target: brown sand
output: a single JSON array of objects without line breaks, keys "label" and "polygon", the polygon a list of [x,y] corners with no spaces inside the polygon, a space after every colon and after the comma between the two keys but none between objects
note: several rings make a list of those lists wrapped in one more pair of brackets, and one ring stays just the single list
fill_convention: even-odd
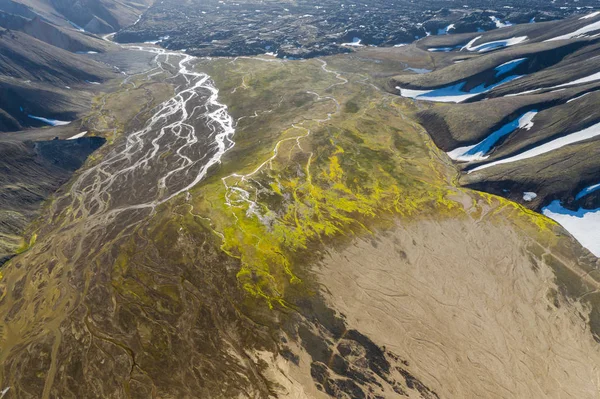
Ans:
[{"label": "brown sand", "polygon": [[349,326],[360,330],[380,345],[408,360],[412,371],[443,398],[598,398],[600,394],[600,351],[584,318],[588,311],[562,297],[556,309],[550,290],[556,287],[552,270],[542,262],[538,268],[526,249],[529,241],[507,223],[500,225],[466,219],[460,220],[410,222],[373,239],[359,239],[343,250],[331,252],[317,269],[332,306],[346,315]]}]

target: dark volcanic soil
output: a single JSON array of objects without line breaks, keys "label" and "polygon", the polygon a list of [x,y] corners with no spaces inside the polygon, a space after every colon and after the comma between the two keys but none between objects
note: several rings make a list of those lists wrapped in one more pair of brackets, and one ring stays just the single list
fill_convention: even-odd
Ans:
[{"label": "dark volcanic soil", "polygon": [[[352,47],[344,44],[359,40],[362,45],[390,46],[410,42],[430,34],[442,34],[451,26],[449,33],[475,32],[479,30],[489,31],[498,27],[491,17],[495,17],[507,24],[549,20],[562,18],[578,10],[561,1],[551,3],[543,1],[505,2],[510,8],[499,8],[495,2],[487,1],[474,2],[467,9],[461,1],[388,1],[384,0],[368,1],[363,0],[344,4],[334,0],[293,2],[244,0],[231,3],[214,0],[203,1],[195,0],[185,3],[174,0],[166,0],[155,3],[136,25],[121,30],[114,39],[121,42],[160,41],[161,45],[170,49],[185,49],[191,54],[199,56],[232,56],[261,54],[267,52],[277,53],[279,57],[302,58],[346,52]],[[597,3],[589,0],[577,3],[578,7],[593,6]]]},{"label": "dark volcanic soil", "polygon": [[28,222],[38,215],[41,203],[70,178],[74,171],[81,167],[89,155],[104,143],[105,139],[98,137],[90,137],[71,140],[55,140],[34,142],[0,141],[0,264],[4,263],[14,253],[17,237],[21,235]]}]

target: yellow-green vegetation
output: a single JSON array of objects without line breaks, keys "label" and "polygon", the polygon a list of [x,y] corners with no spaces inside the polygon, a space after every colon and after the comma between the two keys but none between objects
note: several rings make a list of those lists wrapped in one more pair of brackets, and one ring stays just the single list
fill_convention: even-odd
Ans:
[{"label": "yellow-green vegetation", "polygon": [[483,199],[491,206],[495,200],[498,204],[493,211],[492,215],[503,213],[504,211],[515,212],[515,221],[522,220],[526,221],[528,224],[537,226],[539,230],[544,232],[551,231],[551,228],[557,225],[557,223],[551,219],[542,215],[523,206],[522,205],[499,196],[483,192],[475,192],[477,196],[481,197]]},{"label": "yellow-green vegetation", "polygon": [[32,234],[29,240],[30,241],[23,239],[21,246],[16,250],[16,253],[19,254],[24,252],[31,248],[35,243],[37,239],[37,234],[33,233],[35,234]]},{"label": "yellow-green vegetation", "polygon": [[[194,208],[212,220],[216,231],[222,232],[223,250],[242,261],[238,279],[248,293],[265,299],[269,305],[286,305],[286,289],[291,284],[301,284],[296,271],[328,243],[343,237],[370,233],[373,229],[390,225],[395,216],[435,215],[441,217],[460,214],[462,207],[449,198],[453,193],[443,164],[436,160],[434,150],[422,130],[405,115],[409,110],[402,99],[382,92],[364,81],[362,76],[348,73],[338,77],[317,59],[296,64],[245,59],[227,63],[217,61],[204,67],[215,80],[234,117],[240,118],[236,134],[236,147],[229,155],[223,169],[205,185],[195,191]],[[273,93],[285,93],[282,99]]]}]

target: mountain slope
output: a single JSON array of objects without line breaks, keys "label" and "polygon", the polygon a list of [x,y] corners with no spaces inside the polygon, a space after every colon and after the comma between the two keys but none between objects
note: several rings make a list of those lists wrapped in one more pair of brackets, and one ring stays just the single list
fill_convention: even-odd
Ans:
[{"label": "mountain slope", "polygon": [[26,226],[38,213],[41,203],[70,178],[71,174],[83,164],[87,156],[103,144],[105,140],[98,137],[66,141],[60,140],[32,142],[0,141],[0,167],[4,172],[0,178],[0,200],[2,207],[0,214],[0,264],[27,246],[22,241],[21,235]]},{"label": "mountain slope", "polygon": [[[117,72],[108,65],[91,60],[84,55],[79,55],[39,40],[21,31],[1,29],[0,34],[0,81],[2,102],[0,106],[2,112],[0,131],[15,131],[30,126],[44,126],[39,121],[29,116],[33,116],[70,122],[89,108],[95,85],[118,76]],[[76,43],[86,43],[82,42],[65,41],[65,45]],[[44,39],[51,41],[51,36]]]},{"label": "mountain slope", "polygon": [[[597,191],[589,188],[600,183],[600,166],[596,156],[600,150],[600,111],[597,106],[600,93],[600,70],[595,60],[600,57],[600,14],[592,13],[585,16],[541,24],[517,26],[475,36],[427,39],[417,42],[417,47],[438,57],[441,67],[428,74],[398,76],[390,82],[389,89],[403,96],[435,103],[459,103],[455,105],[428,107],[418,117],[430,133],[436,144],[458,162],[463,172],[460,180],[463,185],[507,197],[533,209],[554,215],[558,221],[567,223],[571,232],[596,254],[600,254],[600,247],[586,237],[597,237],[593,231],[599,226],[595,220]],[[445,51],[431,52],[432,45],[448,46]],[[470,40],[467,44],[455,45],[461,41]]]},{"label": "mountain slope", "polygon": [[24,33],[13,31],[3,31],[0,37],[0,49],[2,53],[0,60],[0,71],[2,75],[24,80],[47,82],[57,86],[63,86],[88,81],[102,81],[115,76],[109,67],[83,57],[79,57],[67,51],[54,46],[50,46]]},{"label": "mountain slope", "polygon": [[73,52],[88,52],[92,51],[97,52],[106,51],[111,45],[107,42],[89,34],[83,34],[80,32],[70,29],[54,25],[43,20],[37,16],[32,19],[28,19],[20,16],[0,11],[0,27],[7,29],[21,31],[37,39],[57,47]]},{"label": "mountain slope", "polygon": [[73,29],[80,29],[98,34],[103,34],[115,32],[122,28],[133,24],[152,2],[148,0],[135,1],[99,0],[0,0],[0,10],[31,19],[37,16],[54,24]]}]

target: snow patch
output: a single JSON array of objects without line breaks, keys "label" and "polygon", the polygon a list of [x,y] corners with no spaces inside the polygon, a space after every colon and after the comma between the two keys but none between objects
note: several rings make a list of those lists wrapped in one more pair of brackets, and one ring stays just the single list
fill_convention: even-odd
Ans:
[{"label": "snow patch", "polygon": [[570,103],[578,100],[592,93],[593,92],[588,92],[581,95],[575,97],[567,101],[567,103]]},{"label": "snow patch", "polygon": [[513,75],[515,76],[510,76],[495,84],[486,87],[484,83],[466,92],[462,90],[467,82],[461,82],[450,86],[428,90],[420,90],[404,89],[398,86],[396,87],[402,97],[435,102],[448,102],[459,103],[467,100],[480,94],[486,93],[499,86],[510,81],[520,78],[521,76]]},{"label": "snow patch", "polygon": [[148,44],[155,44],[155,45],[169,39],[171,37],[168,35],[160,37],[156,40],[152,41],[146,41],[143,43]]},{"label": "snow patch", "polygon": [[542,213],[546,216],[554,220],[563,226],[576,239],[586,248],[592,252],[595,256],[600,257],[600,209],[588,210],[581,208],[576,211],[569,210],[562,206],[559,200],[555,200],[542,209]]},{"label": "snow patch", "polygon": [[600,190],[600,183],[587,187],[579,192],[576,196],[575,199],[576,201],[588,195],[589,194],[598,190]]},{"label": "snow patch", "polygon": [[[511,97],[524,95],[534,93],[543,90],[547,90],[560,89],[580,84],[593,82],[600,80],[600,71],[591,75],[573,81],[558,85],[549,87],[544,87],[525,91],[517,93],[508,94],[504,97]],[[584,96],[585,95],[581,95],[570,100],[567,102],[573,101]],[[557,90],[555,91],[561,91]]]},{"label": "snow patch", "polygon": [[84,131],[68,138],[66,139],[68,140],[72,140],[80,138],[85,136],[88,132],[89,131]]},{"label": "snow patch", "polygon": [[501,75],[511,71],[521,64],[528,59],[526,58],[520,58],[505,63],[498,66],[494,69],[497,71],[496,76],[497,78]]},{"label": "snow patch", "polygon": [[470,173],[487,168],[492,166],[514,162],[530,158],[550,152],[568,145],[589,139],[600,135],[600,122],[594,125],[582,130],[556,139],[511,157],[503,159],[479,166],[468,172]]},{"label": "snow patch", "polygon": [[510,134],[518,129],[523,129],[530,130],[533,126],[533,118],[537,115],[537,111],[534,110],[526,113],[513,121],[506,124],[491,134],[479,143],[474,145],[456,148],[456,149],[447,153],[450,158],[456,161],[463,162],[472,162],[484,160],[488,158],[488,153],[500,139]]},{"label": "snow patch", "polygon": [[429,48],[428,51],[431,52],[449,52],[455,49],[454,47],[442,47],[440,48]]},{"label": "snow patch", "polygon": [[598,72],[591,75],[578,79],[574,81],[559,85],[551,87],[552,89],[566,87],[595,81],[600,80],[600,72]]},{"label": "snow patch", "polygon": [[527,202],[531,202],[532,201],[536,198],[537,198],[537,194],[534,192],[524,192],[523,195],[523,200]]},{"label": "snow patch", "polygon": [[455,29],[455,24],[450,24],[444,28],[438,29],[438,35],[445,35],[449,34],[449,31]]},{"label": "snow patch", "polygon": [[512,23],[508,22],[510,21],[503,22],[498,18],[495,16],[489,16],[489,17],[495,24],[497,28],[502,28],[510,26],[512,26]]},{"label": "snow patch", "polygon": [[579,19],[579,20],[583,20],[593,18],[599,15],[600,15],[600,11],[597,11],[587,15],[580,18]]},{"label": "snow patch", "polygon": [[502,48],[513,46],[522,43],[528,39],[528,36],[512,37],[512,38],[488,42],[475,46],[473,46],[476,41],[483,36],[478,36],[467,44],[460,50],[474,51],[482,53],[491,51]]},{"label": "snow patch", "polygon": [[360,42],[362,41],[360,38],[356,37],[354,37],[350,43],[343,43],[340,45],[345,46],[356,47],[360,47],[365,46]]},{"label": "snow patch", "polygon": [[587,33],[595,31],[600,30],[600,20],[591,24],[585,26],[573,32],[560,36],[558,36],[544,41],[547,42],[561,40],[565,40],[582,36]]},{"label": "snow patch", "polygon": [[71,123],[70,121],[63,121],[45,118],[32,115],[28,115],[29,118],[33,119],[38,120],[52,126],[60,126],[67,125]]}]

